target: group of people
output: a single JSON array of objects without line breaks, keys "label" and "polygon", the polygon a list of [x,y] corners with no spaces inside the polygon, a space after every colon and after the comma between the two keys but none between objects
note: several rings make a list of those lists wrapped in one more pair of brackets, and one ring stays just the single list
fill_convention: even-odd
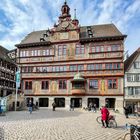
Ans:
[{"label": "group of people", "polygon": [[[106,106],[102,106],[101,110],[100,108],[101,112],[101,115],[102,127],[107,128],[105,127],[109,127],[108,126],[109,115],[110,113]],[[89,108],[90,112],[92,109],[95,113],[96,111],[96,104],[93,104],[91,101],[89,104]],[[33,103],[30,99],[28,104],[30,115],[32,113],[33,109]],[[124,113],[126,117],[127,119],[128,117],[128,116],[130,109],[129,107],[124,107]],[[52,104],[52,110],[55,111],[56,105],[55,100]],[[74,111],[74,104],[71,103],[70,106],[70,111]]]},{"label": "group of people", "polygon": [[89,104],[89,111],[91,111],[96,112],[96,108],[97,108],[96,104],[93,104],[91,101]]}]

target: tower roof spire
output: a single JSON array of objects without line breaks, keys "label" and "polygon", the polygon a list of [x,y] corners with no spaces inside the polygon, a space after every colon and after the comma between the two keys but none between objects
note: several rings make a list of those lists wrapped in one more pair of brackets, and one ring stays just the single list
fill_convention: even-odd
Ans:
[{"label": "tower roof spire", "polygon": [[76,19],[76,9],[74,9],[74,19]]},{"label": "tower roof spire", "polygon": [[70,13],[70,9],[68,5],[67,6],[67,1],[65,0],[65,1],[61,9],[62,14],[61,15],[59,18],[60,19],[70,18],[71,17]]},{"label": "tower roof spire", "polygon": [[76,16],[76,9],[74,9],[74,19],[72,21],[74,25],[78,26],[79,22]]}]

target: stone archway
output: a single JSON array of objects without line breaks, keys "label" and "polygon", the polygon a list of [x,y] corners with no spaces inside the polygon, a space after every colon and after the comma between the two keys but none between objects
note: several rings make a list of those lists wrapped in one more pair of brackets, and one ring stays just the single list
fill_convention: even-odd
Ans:
[{"label": "stone archway", "polygon": [[96,104],[96,107],[99,108],[99,98],[88,98],[88,101],[87,104],[88,102],[87,106],[89,106],[90,101],[93,105]]},{"label": "stone archway", "polygon": [[105,100],[105,104],[107,108],[110,108],[115,109],[115,105],[116,99],[114,98],[106,98]]},{"label": "stone archway", "polygon": [[39,98],[39,107],[48,107],[49,101],[49,99],[47,98]]}]

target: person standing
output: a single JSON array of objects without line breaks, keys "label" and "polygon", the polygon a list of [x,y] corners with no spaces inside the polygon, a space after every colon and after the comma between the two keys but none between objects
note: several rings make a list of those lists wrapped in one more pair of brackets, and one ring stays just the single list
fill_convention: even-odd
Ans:
[{"label": "person standing", "polygon": [[52,103],[53,111],[55,111],[56,104],[55,101]]},{"label": "person standing", "polygon": [[31,100],[29,102],[29,109],[30,115],[32,112],[32,110],[33,104]]},{"label": "person standing", "polygon": [[109,111],[108,110],[104,105],[101,110],[101,117],[102,121],[101,119],[102,123],[102,127],[106,128],[107,126],[108,128],[108,123]]},{"label": "person standing", "polygon": [[93,103],[91,101],[89,104],[89,111],[92,111],[93,109]]},{"label": "person standing", "polygon": [[128,116],[129,112],[128,107],[124,107],[124,113],[126,118],[128,118]]},{"label": "person standing", "polygon": [[74,103],[71,103],[70,106],[70,111],[74,111]]},{"label": "person standing", "polygon": [[93,105],[94,111],[95,113],[96,111],[96,104]]}]

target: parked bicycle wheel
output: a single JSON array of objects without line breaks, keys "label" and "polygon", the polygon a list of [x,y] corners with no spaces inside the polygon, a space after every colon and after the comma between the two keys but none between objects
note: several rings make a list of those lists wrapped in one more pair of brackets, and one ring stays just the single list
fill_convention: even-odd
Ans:
[{"label": "parked bicycle wheel", "polygon": [[116,128],[117,126],[117,122],[114,120],[109,120],[109,127],[112,128]]},{"label": "parked bicycle wheel", "polygon": [[124,137],[124,140],[130,140],[131,138],[130,137],[130,133],[126,133]]},{"label": "parked bicycle wheel", "polygon": [[98,116],[96,119],[96,120],[99,124],[103,123],[101,121],[101,116]]}]

